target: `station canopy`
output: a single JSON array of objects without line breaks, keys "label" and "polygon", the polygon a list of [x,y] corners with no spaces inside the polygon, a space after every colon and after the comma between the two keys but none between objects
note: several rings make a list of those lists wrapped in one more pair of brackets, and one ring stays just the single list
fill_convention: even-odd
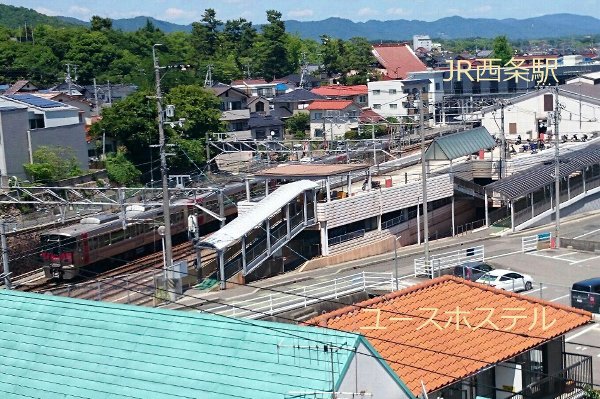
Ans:
[{"label": "station canopy", "polygon": [[476,153],[483,149],[491,149],[495,147],[495,140],[484,126],[468,130],[441,137],[435,138],[426,151],[425,156],[425,160],[436,160],[447,161]]},{"label": "station canopy", "polygon": [[[547,160],[537,165],[490,184],[486,186],[486,190],[489,194],[496,192],[506,199],[511,200],[517,199],[539,190],[555,182],[555,165],[554,160]],[[580,171],[587,167],[600,163],[600,143],[594,143],[582,149],[573,151],[560,156],[560,178],[566,177],[575,172]]]},{"label": "station canopy", "polygon": [[210,248],[220,251],[229,247],[262,223],[283,207],[305,191],[314,189],[318,187],[317,183],[309,180],[299,180],[301,181],[292,182],[281,186],[256,204],[252,209],[233,220],[222,228],[199,243],[200,247]]},{"label": "station canopy", "polygon": [[342,175],[361,170],[366,170],[371,166],[367,164],[289,164],[267,169],[266,169],[256,173],[254,176],[261,178],[284,179],[323,179],[329,176],[333,176]]}]

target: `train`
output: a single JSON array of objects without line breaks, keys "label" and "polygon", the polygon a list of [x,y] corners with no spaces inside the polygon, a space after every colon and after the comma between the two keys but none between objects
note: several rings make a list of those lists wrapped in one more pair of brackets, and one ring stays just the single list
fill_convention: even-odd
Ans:
[{"label": "train", "polygon": [[[47,231],[40,235],[40,258],[45,277],[49,279],[70,280],[82,275],[82,270],[95,269],[100,265],[109,265],[133,259],[145,253],[153,252],[161,248],[161,238],[156,228],[163,224],[163,207],[144,207],[136,205],[126,207],[124,221],[122,215],[117,213],[101,214],[81,219],[79,223]],[[201,194],[195,197],[190,196],[176,203],[171,206],[171,234],[175,241],[182,241],[193,226],[198,226],[198,234],[204,235],[219,229],[220,222],[193,205],[197,204],[219,214],[219,199],[215,192]],[[245,198],[245,183],[236,183],[222,188],[225,216],[231,218],[236,214],[235,204]]]}]

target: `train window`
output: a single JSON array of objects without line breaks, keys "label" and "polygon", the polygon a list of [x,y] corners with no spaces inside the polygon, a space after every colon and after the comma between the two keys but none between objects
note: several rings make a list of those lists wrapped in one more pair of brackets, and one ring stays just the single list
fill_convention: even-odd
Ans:
[{"label": "train window", "polygon": [[121,229],[115,231],[110,234],[110,243],[112,244],[120,241],[124,239],[125,237],[125,231]]},{"label": "train window", "polygon": [[104,247],[110,245],[110,234],[104,234],[98,238],[99,242],[99,247]]},{"label": "train window", "polygon": [[94,250],[97,249],[98,245],[98,241],[97,237],[92,237],[88,239],[89,247],[90,250]]}]

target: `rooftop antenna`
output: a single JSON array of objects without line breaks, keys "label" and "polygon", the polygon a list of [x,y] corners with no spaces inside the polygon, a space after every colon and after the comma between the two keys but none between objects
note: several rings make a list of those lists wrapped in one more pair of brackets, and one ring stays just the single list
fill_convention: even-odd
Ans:
[{"label": "rooftop antenna", "polygon": [[246,69],[245,73],[246,77],[246,79],[250,79],[251,78],[250,69],[250,65],[249,63],[245,65]]},{"label": "rooftop antenna", "polygon": [[212,75],[213,65],[209,64],[207,67],[207,71],[204,83],[204,87],[211,87],[213,86]]}]

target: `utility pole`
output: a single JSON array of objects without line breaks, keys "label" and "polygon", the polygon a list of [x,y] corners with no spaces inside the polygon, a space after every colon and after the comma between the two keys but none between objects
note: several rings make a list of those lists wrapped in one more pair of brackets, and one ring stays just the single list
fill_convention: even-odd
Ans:
[{"label": "utility pole", "polygon": [[96,116],[100,115],[99,114],[98,97],[97,89],[96,78],[93,78],[94,93],[95,111]]},{"label": "utility pole", "polygon": [[12,289],[10,277],[9,263],[8,256],[8,249],[6,235],[6,225],[4,220],[0,218],[0,234],[2,255],[3,271],[5,285],[8,289]]},{"label": "utility pole", "polygon": [[210,63],[207,67],[207,72],[205,77],[204,86],[205,87],[212,87],[213,83],[212,76],[213,65],[211,64]]},{"label": "utility pole", "polygon": [[377,171],[379,174],[379,166],[377,162],[377,154],[375,140],[375,125],[373,119],[371,119],[372,132],[373,148],[373,160],[374,164],[373,165],[374,167],[377,166]]},{"label": "utility pole", "polygon": [[500,174],[499,178],[501,179],[505,177],[506,173],[505,174],[506,154],[506,143],[505,136],[504,119],[505,121],[504,112],[505,105],[504,101],[500,100],[501,104],[501,122],[500,126],[501,140],[500,165]]},{"label": "utility pole", "polygon": [[165,148],[166,146],[163,125],[163,111],[161,101],[160,72],[160,68],[155,48],[161,44],[154,44],[152,48],[153,62],[155,72],[156,88],[156,96],[158,116],[159,145],[161,168],[163,204],[164,232],[164,268],[165,272],[172,267],[172,245],[171,236],[170,213],[170,209],[168,187],[168,173]]},{"label": "utility pole", "polygon": [[[424,254],[426,265],[429,261],[429,240],[428,223],[427,190],[427,185],[426,174],[427,172],[425,154],[425,142],[423,106],[423,93],[419,90],[418,94],[419,98],[417,102],[419,107],[420,132],[421,134],[421,155],[422,177],[422,189],[423,205],[424,231]],[[418,211],[418,204],[417,209]]]},{"label": "utility pole", "polygon": [[555,247],[560,248],[560,170],[559,131],[560,107],[558,95],[559,95],[558,85],[555,89],[555,102],[554,121],[555,127],[554,131],[555,137],[555,200],[556,207],[555,220]]},{"label": "utility pole", "polygon": [[67,71],[66,81],[68,85],[68,95],[71,96],[72,94],[72,82],[73,80],[71,76],[71,67],[73,67],[75,76],[76,76],[77,72],[77,66],[79,65],[74,64],[66,63]]}]

